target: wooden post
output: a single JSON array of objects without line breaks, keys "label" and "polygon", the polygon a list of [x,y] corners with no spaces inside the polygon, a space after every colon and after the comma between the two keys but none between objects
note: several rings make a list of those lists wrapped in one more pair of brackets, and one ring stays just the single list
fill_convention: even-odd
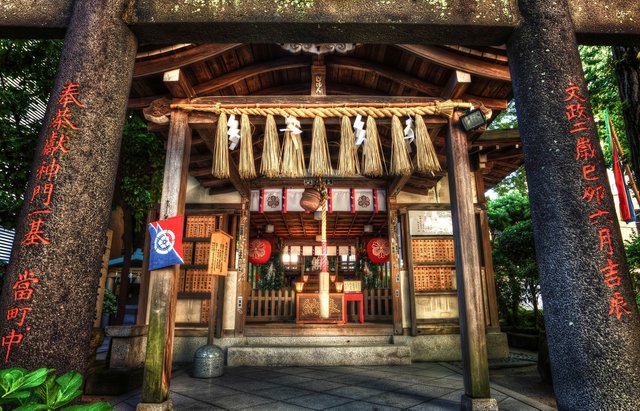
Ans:
[{"label": "wooden post", "polygon": [[485,272],[486,289],[489,309],[487,313],[488,317],[488,326],[499,328],[499,315],[497,303],[497,297],[493,264],[492,257],[492,248],[490,238],[490,234],[487,209],[487,201],[485,195],[484,183],[482,173],[476,171],[475,173],[478,202],[481,209],[479,213],[481,247]]},{"label": "wooden post", "polygon": [[[148,230],[145,230],[144,254],[143,259],[140,285],[138,303],[138,309],[136,321],[136,325],[144,325],[148,323],[149,303],[149,295],[150,275],[149,268],[150,246],[150,236]],[[157,215],[158,211],[157,206],[147,212],[147,224],[153,221],[157,220]]]},{"label": "wooden post", "polygon": [[102,312],[104,299],[104,295],[108,273],[108,266],[112,240],[113,232],[111,229],[108,229],[106,234],[105,246],[105,250],[103,256],[102,266],[100,272],[101,273],[100,278],[97,296],[96,309],[93,327],[98,329],[101,325]]},{"label": "wooden post", "polygon": [[311,67],[311,96],[326,96],[326,66],[323,57],[320,55],[315,58]]},{"label": "wooden post", "polygon": [[497,410],[497,402],[490,398],[488,366],[481,278],[480,274],[479,253],[470,177],[467,135],[459,126],[459,113],[454,113],[448,128],[446,143],[446,151],[448,167],[448,176],[452,213],[458,295],[460,328],[464,374],[465,394],[462,398],[463,402],[463,409],[475,409],[482,403]]},{"label": "wooden post", "polygon": [[405,270],[407,274],[407,278],[409,294],[407,301],[409,301],[410,323],[411,321],[410,331],[412,336],[417,336],[417,324],[415,298],[415,287],[413,267],[412,240],[410,233],[410,225],[409,216],[405,209],[405,211],[402,215],[403,238],[405,241],[405,254],[406,258],[405,263]]},{"label": "wooden post", "polygon": [[[179,265],[151,271],[152,290],[149,328],[142,393],[142,403],[161,403],[168,400],[171,374],[176,303],[177,299],[177,280],[179,273]],[[188,126],[188,113],[180,111],[172,111],[165,165],[162,197],[161,201],[160,218],[164,219],[184,213],[191,140],[191,131]]]},{"label": "wooden post", "polygon": [[398,335],[402,335],[402,307],[401,290],[400,275],[399,256],[398,233],[398,209],[395,196],[387,196],[388,223],[388,232],[391,251],[390,261],[391,277],[392,303],[392,310],[394,330],[394,334]]},{"label": "wooden post", "polygon": [[248,248],[250,229],[250,204],[248,196],[242,196],[242,206],[238,230],[237,252],[238,258],[237,264],[238,268],[236,296],[236,319],[235,332],[237,336],[243,335],[244,327],[246,316],[246,310],[248,294],[247,286],[248,266]]}]

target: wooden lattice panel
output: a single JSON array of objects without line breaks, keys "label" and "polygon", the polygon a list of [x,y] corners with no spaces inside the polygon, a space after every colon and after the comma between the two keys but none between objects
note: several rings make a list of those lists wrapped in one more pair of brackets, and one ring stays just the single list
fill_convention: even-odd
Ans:
[{"label": "wooden lattice panel", "polygon": [[181,271],[180,282],[181,287],[183,292],[209,292],[212,287],[213,276],[208,274],[206,269],[190,269],[185,271]]},{"label": "wooden lattice panel", "polygon": [[451,290],[455,288],[453,282],[453,275],[454,267],[443,267],[413,266],[415,291],[447,290]]},{"label": "wooden lattice panel", "polygon": [[453,239],[412,239],[412,251],[413,261],[417,263],[424,262],[444,262],[442,261],[452,262],[455,260]]},{"label": "wooden lattice panel", "polygon": [[192,216],[187,216],[186,224],[185,237],[194,238],[205,238],[210,236],[216,229],[218,224],[220,216],[215,215],[203,216],[194,215]]},{"label": "wooden lattice panel", "polygon": [[184,263],[187,264],[192,264],[193,262],[193,243],[191,242],[184,242],[182,243],[183,251],[183,255]]},{"label": "wooden lattice panel", "polygon": [[200,265],[204,265],[208,264],[209,258],[209,254],[210,244],[205,242],[195,243],[194,264]]}]

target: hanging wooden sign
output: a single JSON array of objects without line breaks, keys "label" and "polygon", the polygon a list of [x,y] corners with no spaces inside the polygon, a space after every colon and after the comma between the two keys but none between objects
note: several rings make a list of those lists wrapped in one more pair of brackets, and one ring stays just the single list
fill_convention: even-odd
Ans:
[{"label": "hanging wooden sign", "polygon": [[227,276],[229,255],[230,242],[233,237],[222,231],[217,231],[211,234],[208,268],[207,274],[212,275]]}]

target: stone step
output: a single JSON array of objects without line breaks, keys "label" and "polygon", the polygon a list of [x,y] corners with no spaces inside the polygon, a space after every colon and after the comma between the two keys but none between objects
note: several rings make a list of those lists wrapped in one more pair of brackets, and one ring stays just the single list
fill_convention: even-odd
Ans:
[{"label": "stone step", "polygon": [[392,337],[381,335],[374,335],[370,336],[316,336],[312,337],[306,336],[254,336],[245,338],[245,344],[249,346],[341,346],[374,345],[385,345],[392,344]]},{"label": "stone step", "polygon": [[227,347],[227,365],[231,367],[238,366],[323,366],[390,365],[411,365],[411,352],[410,347],[387,344],[383,345],[301,346],[241,346]]}]

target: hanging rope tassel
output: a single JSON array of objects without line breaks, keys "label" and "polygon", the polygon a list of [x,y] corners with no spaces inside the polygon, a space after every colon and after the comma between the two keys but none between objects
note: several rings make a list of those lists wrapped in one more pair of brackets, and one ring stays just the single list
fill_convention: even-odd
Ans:
[{"label": "hanging rope tassel", "polygon": [[363,154],[363,163],[362,167],[363,175],[370,177],[379,177],[383,175],[383,166],[386,171],[386,164],[384,158],[381,154],[382,152],[380,139],[378,133],[377,126],[374,118],[370,116],[367,118],[366,131],[366,139],[364,143]]},{"label": "hanging rope tassel", "polygon": [[240,178],[245,179],[252,179],[256,178],[256,172],[253,152],[252,133],[251,126],[249,118],[246,114],[242,114],[241,119],[240,151],[240,156],[238,169]]},{"label": "hanging rope tassel", "polygon": [[404,131],[398,116],[392,116],[391,129],[392,140],[391,163],[390,175],[410,175],[412,171],[411,163],[409,158],[406,144],[404,138]]},{"label": "hanging rope tassel", "polygon": [[333,170],[329,151],[325,126],[324,121],[321,117],[315,117],[313,124],[311,152],[309,163],[309,175],[316,177],[329,176],[333,175]]},{"label": "hanging rope tassel", "polygon": [[441,166],[438,160],[436,151],[428,132],[427,128],[421,115],[417,115],[415,118],[416,154],[416,167],[417,171],[426,173],[428,172],[432,174],[441,171]]},{"label": "hanging rope tassel", "polygon": [[214,146],[214,152],[212,170],[212,175],[217,178],[223,179],[224,178],[229,178],[229,161],[228,146],[229,144],[228,140],[227,119],[226,114],[221,113],[218,120],[215,145]]},{"label": "hanging rope tassel", "polygon": [[304,156],[300,134],[294,134],[289,130],[285,130],[281,168],[281,175],[285,177],[305,177],[305,167]]},{"label": "hanging rope tassel", "polygon": [[350,120],[348,117],[344,116],[341,121],[341,132],[340,147],[338,163],[338,169],[337,174],[341,176],[352,176],[359,173],[360,169],[357,154],[357,147],[355,144],[355,139]]},{"label": "hanging rope tassel", "polygon": [[264,176],[270,178],[277,177],[280,173],[280,143],[275,120],[272,114],[266,117],[263,149],[260,173]]}]

